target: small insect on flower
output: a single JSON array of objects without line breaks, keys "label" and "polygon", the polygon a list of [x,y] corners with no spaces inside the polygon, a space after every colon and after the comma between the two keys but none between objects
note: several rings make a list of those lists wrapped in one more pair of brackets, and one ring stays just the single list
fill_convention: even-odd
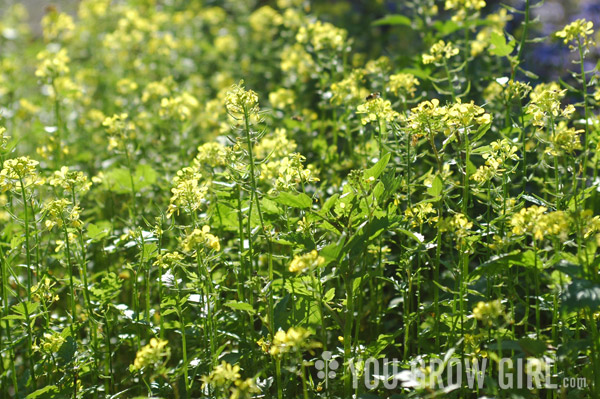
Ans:
[{"label": "small insect on flower", "polygon": [[366,95],[365,101],[369,101],[374,100],[381,97],[381,93],[379,92],[376,92],[372,93],[367,96]]}]

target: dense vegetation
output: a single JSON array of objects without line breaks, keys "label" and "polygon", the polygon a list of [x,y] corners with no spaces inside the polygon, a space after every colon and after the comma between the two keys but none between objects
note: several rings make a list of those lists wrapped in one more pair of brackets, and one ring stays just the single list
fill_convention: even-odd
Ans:
[{"label": "dense vegetation", "polygon": [[[600,262],[599,169],[598,68],[593,64],[596,35],[592,23],[581,18],[545,37],[532,38],[534,1],[519,1],[519,8],[486,5],[485,0],[405,1],[401,14],[385,9],[382,2],[364,2],[371,20],[344,28],[325,21],[333,12],[301,0],[200,2],[83,0],[75,17],[48,7],[39,39],[32,37],[23,5],[4,7],[0,21],[0,260],[1,264],[0,391],[1,398],[281,398],[494,397],[600,398]],[[416,361],[488,360],[483,387],[449,386],[445,372],[440,385],[431,385],[437,370],[424,367],[419,378],[407,372]],[[526,55],[544,42],[560,45],[573,64],[554,81],[545,81],[525,68]],[[498,377],[505,358],[529,360],[519,374],[532,375],[531,363],[550,374],[557,387],[504,387]],[[363,368],[368,358],[393,359],[392,372]],[[351,5],[340,1],[332,9],[352,14]],[[576,387],[564,385],[565,378],[586,382]]]}]

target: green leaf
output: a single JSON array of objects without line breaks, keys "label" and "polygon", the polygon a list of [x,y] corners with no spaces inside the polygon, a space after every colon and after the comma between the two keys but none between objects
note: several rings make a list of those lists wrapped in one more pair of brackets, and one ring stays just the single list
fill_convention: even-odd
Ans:
[{"label": "green leaf", "polygon": [[600,285],[594,283],[590,281],[581,279],[573,279],[571,283],[561,295],[562,306],[569,310],[573,310],[582,309],[587,307],[594,311],[600,308]]},{"label": "green leaf", "polygon": [[48,385],[43,388],[41,388],[31,393],[24,398],[27,399],[33,399],[40,398],[38,399],[52,398],[59,392],[58,388],[54,385]]},{"label": "green leaf", "polygon": [[326,302],[330,302],[335,296],[335,288],[332,288],[328,290],[323,297],[323,301]]},{"label": "green leaf", "polygon": [[139,164],[136,168],[134,175],[134,185],[137,191],[138,190],[148,187],[152,185],[156,182],[157,178],[157,173],[153,170],[151,166],[146,164]]},{"label": "green leaf", "polygon": [[156,244],[154,243],[145,243],[143,247],[143,258],[146,260],[152,259],[156,256],[158,248]]},{"label": "green leaf", "polygon": [[390,153],[387,153],[372,167],[364,172],[364,179],[368,179],[372,177],[375,179],[377,179],[385,169],[390,159],[391,155]]},{"label": "green leaf", "polygon": [[110,232],[112,226],[110,222],[106,221],[100,221],[96,224],[91,223],[87,225],[87,235],[93,242],[97,242],[108,236]]},{"label": "green leaf", "polygon": [[547,348],[545,343],[543,341],[530,338],[523,338],[518,340],[519,345],[524,352],[530,356],[539,357],[544,354]]},{"label": "green leaf", "polygon": [[433,197],[438,197],[442,192],[443,188],[443,184],[442,180],[439,175],[436,175],[436,176],[433,181],[431,187],[427,188],[427,193]]},{"label": "green leaf", "polygon": [[224,305],[232,309],[244,311],[250,314],[254,314],[255,310],[252,305],[248,304],[248,303],[231,300],[231,301],[226,302]]},{"label": "green leaf", "polygon": [[490,37],[490,42],[492,45],[489,50],[490,54],[502,57],[508,56],[514,49],[516,41],[512,40],[507,43],[504,34],[496,32],[492,32],[491,39]]},{"label": "green leaf", "polygon": [[312,199],[306,194],[302,193],[295,195],[291,193],[285,192],[281,192],[279,196],[273,198],[273,202],[274,201],[282,205],[303,209],[310,208],[312,204]]},{"label": "green leaf", "polygon": [[411,20],[409,17],[402,15],[395,14],[393,15],[389,15],[384,17],[373,22],[373,25],[377,26],[386,25],[398,25],[411,26]]}]

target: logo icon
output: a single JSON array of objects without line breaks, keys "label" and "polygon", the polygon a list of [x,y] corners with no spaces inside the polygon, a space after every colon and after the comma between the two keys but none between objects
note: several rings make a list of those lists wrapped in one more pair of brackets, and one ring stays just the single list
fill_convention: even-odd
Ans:
[{"label": "logo icon", "polygon": [[327,387],[328,380],[333,379],[337,376],[335,370],[339,369],[339,362],[332,358],[332,352],[328,351],[324,351],[321,356],[323,360],[317,360],[315,363],[315,368],[318,370],[317,377],[322,380],[325,379],[325,384]]}]

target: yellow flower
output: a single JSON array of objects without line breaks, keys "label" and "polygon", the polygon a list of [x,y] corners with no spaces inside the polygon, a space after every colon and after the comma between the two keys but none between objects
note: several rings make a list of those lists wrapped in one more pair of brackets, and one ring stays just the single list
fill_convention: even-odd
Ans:
[{"label": "yellow flower", "polygon": [[55,10],[50,11],[42,18],[41,23],[43,31],[43,36],[46,41],[65,41],[73,37],[73,32],[75,29],[75,25],[73,19],[69,14],[58,12]]},{"label": "yellow flower", "polygon": [[289,271],[292,273],[300,273],[308,270],[312,270],[317,268],[321,266],[325,263],[325,258],[319,255],[315,249],[310,252],[302,255],[296,255],[289,265]]},{"label": "yellow flower", "polygon": [[18,157],[20,158],[11,159],[4,161],[3,168],[0,172],[0,192],[10,191],[11,190],[21,194],[21,187],[26,188],[43,184],[43,180],[39,178],[37,171],[38,162],[28,157]]},{"label": "yellow flower", "polygon": [[307,349],[318,347],[318,343],[307,340],[311,336],[311,332],[301,327],[290,327],[287,332],[282,330],[277,331],[277,332],[273,338],[273,342],[270,348],[269,353],[273,356],[281,356],[288,353],[297,352],[301,352]]},{"label": "yellow flower", "polygon": [[0,150],[5,150],[8,142],[11,137],[6,134],[6,128],[0,126]]},{"label": "yellow flower", "polygon": [[232,86],[230,90],[227,93],[225,99],[225,105],[230,115],[236,118],[258,114],[259,111],[258,96],[254,91],[245,89],[243,85],[244,84],[243,80],[237,84]]},{"label": "yellow flower", "polygon": [[477,305],[473,310],[473,316],[476,320],[480,320],[484,325],[491,327],[496,321],[502,317],[505,317],[504,310],[503,306],[500,300],[492,300],[494,301],[486,302],[480,301]]},{"label": "yellow flower", "polygon": [[295,39],[300,43],[305,44],[310,44],[310,48],[315,52],[342,52],[347,45],[347,34],[346,30],[336,27],[330,23],[317,20],[316,22],[300,27]]},{"label": "yellow flower", "polygon": [[201,229],[195,229],[189,234],[185,238],[182,242],[183,249],[188,252],[191,252],[197,249],[199,245],[218,251],[220,250],[220,243],[218,237],[210,233],[210,227],[206,225]]},{"label": "yellow flower", "polygon": [[70,194],[72,190],[75,190],[84,193],[88,191],[92,183],[88,181],[87,176],[83,172],[79,171],[70,171],[68,166],[63,166],[59,171],[55,171],[52,176],[48,181],[51,186],[56,187],[60,186],[61,187]]},{"label": "yellow flower", "polygon": [[432,46],[427,54],[423,54],[422,59],[424,64],[428,64],[437,63],[445,59],[449,59],[459,54],[459,50],[450,43],[447,43],[442,40],[440,40]]},{"label": "yellow flower", "polygon": [[35,73],[36,76],[40,78],[45,78],[54,79],[57,77],[68,74],[70,70],[68,64],[70,60],[66,49],[62,48],[56,52],[51,52],[48,50],[42,50],[37,56],[39,63]]},{"label": "yellow flower", "polygon": [[167,213],[167,217],[171,217],[173,213],[178,212],[181,208],[187,213],[191,213],[196,211],[200,208],[208,190],[208,185],[199,183],[202,176],[195,168],[187,167],[178,171],[173,180],[175,186],[171,189],[172,195],[170,199],[170,204]]},{"label": "yellow flower", "polygon": [[148,368],[157,369],[164,366],[170,355],[170,348],[168,348],[168,341],[154,338],[152,338],[149,343],[149,344],[143,347],[137,352],[133,365],[130,366],[130,371],[134,372],[146,369]]},{"label": "yellow flower", "polygon": [[579,19],[567,25],[561,30],[555,33],[556,36],[563,39],[564,44],[568,44],[572,42],[576,42],[577,46],[570,44],[570,49],[575,50],[580,45],[586,49],[595,44],[591,36],[594,34],[593,26],[593,22],[583,19]]},{"label": "yellow flower", "polygon": [[365,87],[363,87],[365,71],[359,68],[351,71],[348,77],[338,82],[333,83],[331,86],[331,91],[332,95],[330,100],[333,104],[338,105],[355,102],[362,100],[370,93]]},{"label": "yellow flower", "polygon": [[562,211],[557,211],[546,213],[547,209],[546,207],[534,205],[528,208],[524,208],[519,212],[513,215],[511,222],[513,234],[520,235],[531,234],[535,240],[543,240],[547,234],[564,238],[568,237],[570,221],[566,213]]},{"label": "yellow flower", "polygon": [[417,78],[413,75],[409,73],[398,73],[400,74],[391,75],[389,78],[388,89],[394,93],[394,94],[404,98],[414,97],[417,87],[420,84]]},{"label": "yellow flower", "polygon": [[390,101],[378,97],[378,98],[371,99],[362,104],[357,107],[357,114],[367,114],[361,118],[362,125],[365,125],[371,122],[383,121],[390,122],[397,120],[399,118],[400,114],[392,109]]},{"label": "yellow flower", "polygon": [[284,88],[280,88],[275,91],[270,93],[269,94],[269,101],[274,108],[282,109],[289,108],[293,109],[296,101],[296,96],[294,91],[289,89]]}]

